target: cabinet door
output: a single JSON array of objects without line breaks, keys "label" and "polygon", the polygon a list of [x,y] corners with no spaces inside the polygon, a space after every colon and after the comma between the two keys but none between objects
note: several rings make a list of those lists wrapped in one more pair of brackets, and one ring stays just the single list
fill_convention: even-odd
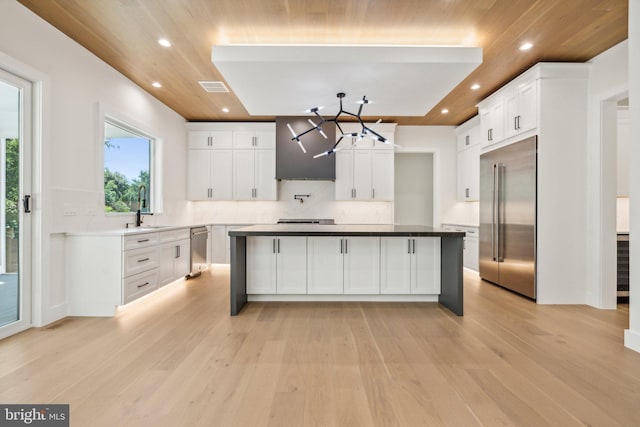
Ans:
[{"label": "cabinet door", "polygon": [[232,131],[211,131],[210,133],[211,141],[210,146],[214,149],[232,149]]},{"label": "cabinet door", "polygon": [[246,238],[246,286],[247,294],[276,294],[276,239],[272,237],[262,236],[250,236]]},{"label": "cabinet door", "polygon": [[349,149],[347,150],[342,150],[336,153],[335,152],[336,160],[335,200],[352,200],[353,196],[353,151]]},{"label": "cabinet door", "polygon": [[467,200],[467,194],[468,190],[467,185],[467,174],[466,169],[468,162],[468,149],[457,152],[457,174],[456,187],[457,199],[459,202],[463,202]]},{"label": "cabinet door", "polygon": [[440,274],[441,264],[440,252],[441,244],[439,237],[415,237],[412,251],[412,264],[411,268],[412,274],[411,294],[440,294],[441,284]]},{"label": "cabinet door", "polygon": [[353,150],[353,181],[354,195],[353,199],[358,200],[370,200],[372,192],[372,154],[371,150]]},{"label": "cabinet door", "polygon": [[410,239],[407,237],[382,237],[380,240],[381,249],[380,258],[380,294],[409,294],[411,281],[411,252]]},{"label": "cabinet door", "polygon": [[505,138],[511,137],[519,133],[518,128],[517,122],[519,113],[518,100],[518,90],[514,88],[514,89],[507,92],[505,98],[505,135],[504,133]]},{"label": "cabinet door", "polygon": [[212,237],[210,241],[211,251],[211,263],[219,264],[223,264],[228,262],[226,259],[226,233],[225,231],[226,227],[222,225],[217,225],[212,227],[212,231],[211,233]]},{"label": "cabinet door", "polygon": [[479,110],[480,120],[480,142],[482,147],[488,146],[492,143],[491,139],[492,117],[492,110],[488,107]]},{"label": "cabinet door", "polygon": [[372,154],[372,200],[383,201],[394,201],[394,152],[391,150],[374,150]]},{"label": "cabinet door", "polygon": [[479,255],[479,242],[477,237],[470,237],[468,234],[465,238],[464,254],[463,255],[464,263],[464,267],[468,268],[475,271],[478,271]]},{"label": "cabinet door", "polygon": [[465,190],[466,201],[479,201],[480,161],[480,145],[475,145],[465,151],[467,151],[465,159],[465,180],[466,184],[465,188],[469,189],[467,193]]},{"label": "cabinet door", "polygon": [[275,149],[276,143],[275,130],[273,131],[265,131],[255,132],[255,147],[259,149]]},{"label": "cabinet door", "polygon": [[233,178],[233,150],[211,150],[211,198],[214,200],[232,200],[233,198],[232,186]]},{"label": "cabinet door", "polygon": [[351,237],[349,238],[344,238],[344,294],[380,294],[380,237]]},{"label": "cabinet door", "polygon": [[277,262],[277,294],[307,294],[307,246],[306,237],[302,236],[289,237],[278,237],[276,242]]},{"label": "cabinet door", "polygon": [[254,158],[254,150],[234,150],[233,155],[233,180],[232,184],[233,188],[233,200],[253,200],[254,190],[254,177],[255,173]]},{"label": "cabinet door", "polygon": [[187,200],[209,200],[211,193],[210,189],[211,187],[211,150],[203,149],[188,149],[187,181]]},{"label": "cabinet door", "polygon": [[504,138],[504,105],[501,99],[492,107],[491,116],[492,128],[492,132],[491,136],[492,140],[491,143],[496,143],[502,141]]},{"label": "cabinet door", "polygon": [[522,86],[518,89],[519,97],[519,121],[518,119],[519,132],[523,132],[537,128],[537,107],[538,103],[537,98],[537,82],[534,81]]},{"label": "cabinet door", "polygon": [[179,241],[173,243],[174,257],[174,264],[173,281],[185,276],[190,273],[190,240],[187,239]]},{"label": "cabinet door", "polygon": [[233,131],[233,149],[253,149],[255,146],[255,133],[250,131]]},{"label": "cabinet door", "polygon": [[275,178],[275,150],[270,149],[268,150],[255,150],[255,167],[254,200],[277,200],[277,182]]},{"label": "cabinet door", "polygon": [[338,237],[307,237],[307,248],[308,254],[307,263],[308,267],[307,278],[307,294],[343,294],[343,255],[341,251],[341,243],[342,239]]},{"label": "cabinet door", "polygon": [[188,146],[191,150],[191,148],[210,148],[211,144],[211,134],[207,131],[190,131],[188,134]]},{"label": "cabinet door", "polygon": [[162,244],[160,248],[159,279],[159,286],[163,286],[170,283],[174,280],[174,260],[176,252],[174,242]]}]

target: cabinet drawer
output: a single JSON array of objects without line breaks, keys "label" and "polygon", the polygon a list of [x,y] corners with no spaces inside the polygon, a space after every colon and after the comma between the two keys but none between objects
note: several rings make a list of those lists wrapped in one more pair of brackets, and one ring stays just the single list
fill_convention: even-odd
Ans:
[{"label": "cabinet drawer", "polygon": [[185,228],[183,229],[173,230],[167,231],[163,231],[159,233],[159,239],[160,243],[165,243],[182,240],[186,239],[190,239],[190,228]]},{"label": "cabinet drawer", "polygon": [[158,246],[136,249],[123,252],[123,277],[127,277],[139,273],[153,269],[158,267],[159,263]]},{"label": "cabinet drawer", "polygon": [[149,271],[134,275],[127,278],[123,279],[123,292],[122,303],[126,304],[132,301],[157,289],[158,287],[158,269],[154,269]]},{"label": "cabinet drawer", "polygon": [[123,246],[123,250],[127,251],[128,250],[154,246],[158,244],[158,235],[157,231],[152,233],[144,233],[127,236],[124,237]]}]

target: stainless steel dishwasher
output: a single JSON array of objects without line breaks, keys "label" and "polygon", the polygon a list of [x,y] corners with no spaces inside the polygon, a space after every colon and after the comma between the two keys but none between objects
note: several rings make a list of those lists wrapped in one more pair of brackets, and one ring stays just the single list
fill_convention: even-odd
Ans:
[{"label": "stainless steel dishwasher", "polygon": [[190,229],[190,272],[186,277],[187,279],[199,276],[202,272],[208,268],[207,259],[207,249],[208,231],[205,226],[200,226],[198,227],[194,227]]}]

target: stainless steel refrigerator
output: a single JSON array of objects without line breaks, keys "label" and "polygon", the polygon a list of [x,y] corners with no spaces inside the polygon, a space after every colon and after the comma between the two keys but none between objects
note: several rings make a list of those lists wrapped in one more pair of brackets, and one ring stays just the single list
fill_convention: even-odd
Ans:
[{"label": "stainless steel refrigerator", "polygon": [[481,278],[531,298],[536,299],[536,200],[537,140],[534,136],[493,151],[480,155],[480,215],[479,270]]}]

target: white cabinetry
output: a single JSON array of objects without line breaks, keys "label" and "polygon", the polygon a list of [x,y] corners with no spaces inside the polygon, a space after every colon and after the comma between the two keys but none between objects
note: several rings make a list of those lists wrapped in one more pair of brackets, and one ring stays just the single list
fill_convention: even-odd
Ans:
[{"label": "white cabinetry", "polygon": [[379,255],[379,237],[326,237],[308,237],[308,294],[380,294]]},{"label": "white cabinetry", "polygon": [[531,79],[525,79],[505,92],[504,98],[505,110],[505,128],[504,137],[509,138],[537,127],[537,115],[536,111],[537,105],[537,92],[536,81]]},{"label": "white cabinetry", "polygon": [[240,149],[234,150],[233,157],[233,200],[277,200],[277,182],[275,178],[275,149]]},{"label": "white cabinetry", "polygon": [[335,192],[336,200],[363,200],[392,201],[394,196],[394,150],[362,149],[348,149],[336,152],[336,171]]},{"label": "white cabinetry", "polygon": [[229,130],[221,130],[219,131],[190,131],[188,137],[188,144],[190,149],[194,148],[207,149],[223,149],[232,147],[232,132]]},{"label": "white cabinetry", "polygon": [[440,237],[381,237],[381,243],[380,294],[439,294],[441,289],[440,270]]},{"label": "white cabinetry", "polygon": [[458,153],[457,154],[457,197],[458,201],[479,201],[479,168],[480,146],[480,132],[479,117],[477,116],[456,128]]},{"label": "white cabinetry", "polygon": [[114,316],[116,306],[128,303],[157,289],[164,285],[188,274],[190,241],[188,227],[158,232],[124,234],[106,233],[70,234],[66,236],[66,242],[69,315],[76,316]]},{"label": "white cabinetry", "polygon": [[306,237],[290,236],[284,237],[250,236],[247,240],[247,294],[306,294],[307,290],[306,281],[307,262],[306,247]]},{"label": "white cabinetry", "polygon": [[465,226],[450,224],[443,224],[442,228],[446,230],[452,231],[465,232],[463,258],[463,266],[474,271],[479,271],[479,227]]},{"label": "white cabinetry", "polygon": [[481,125],[481,142],[482,146],[487,146],[501,141],[504,137],[504,102],[502,98],[497,98],[485,105],[479,106],[479,113]]},{"label": "white cabinetry", "polygon": [[190,264],[190,240],[189,229],[184,229],[159,232],[160,240],[160,251],[159,280],[160,286],[163,286],[189,274]]},{"label": "white cabinetry", "polygon": [[277,200],[277,184],[275,178],[275,125],[271,123],[189,123],[188,181],[187,196],[189,200]]},{"label": "white cabinetry", "polygon": [[232,200],[232,155],[233,151],[230,149],[188,149],[188,155],[187,196],[189,200]]}]

